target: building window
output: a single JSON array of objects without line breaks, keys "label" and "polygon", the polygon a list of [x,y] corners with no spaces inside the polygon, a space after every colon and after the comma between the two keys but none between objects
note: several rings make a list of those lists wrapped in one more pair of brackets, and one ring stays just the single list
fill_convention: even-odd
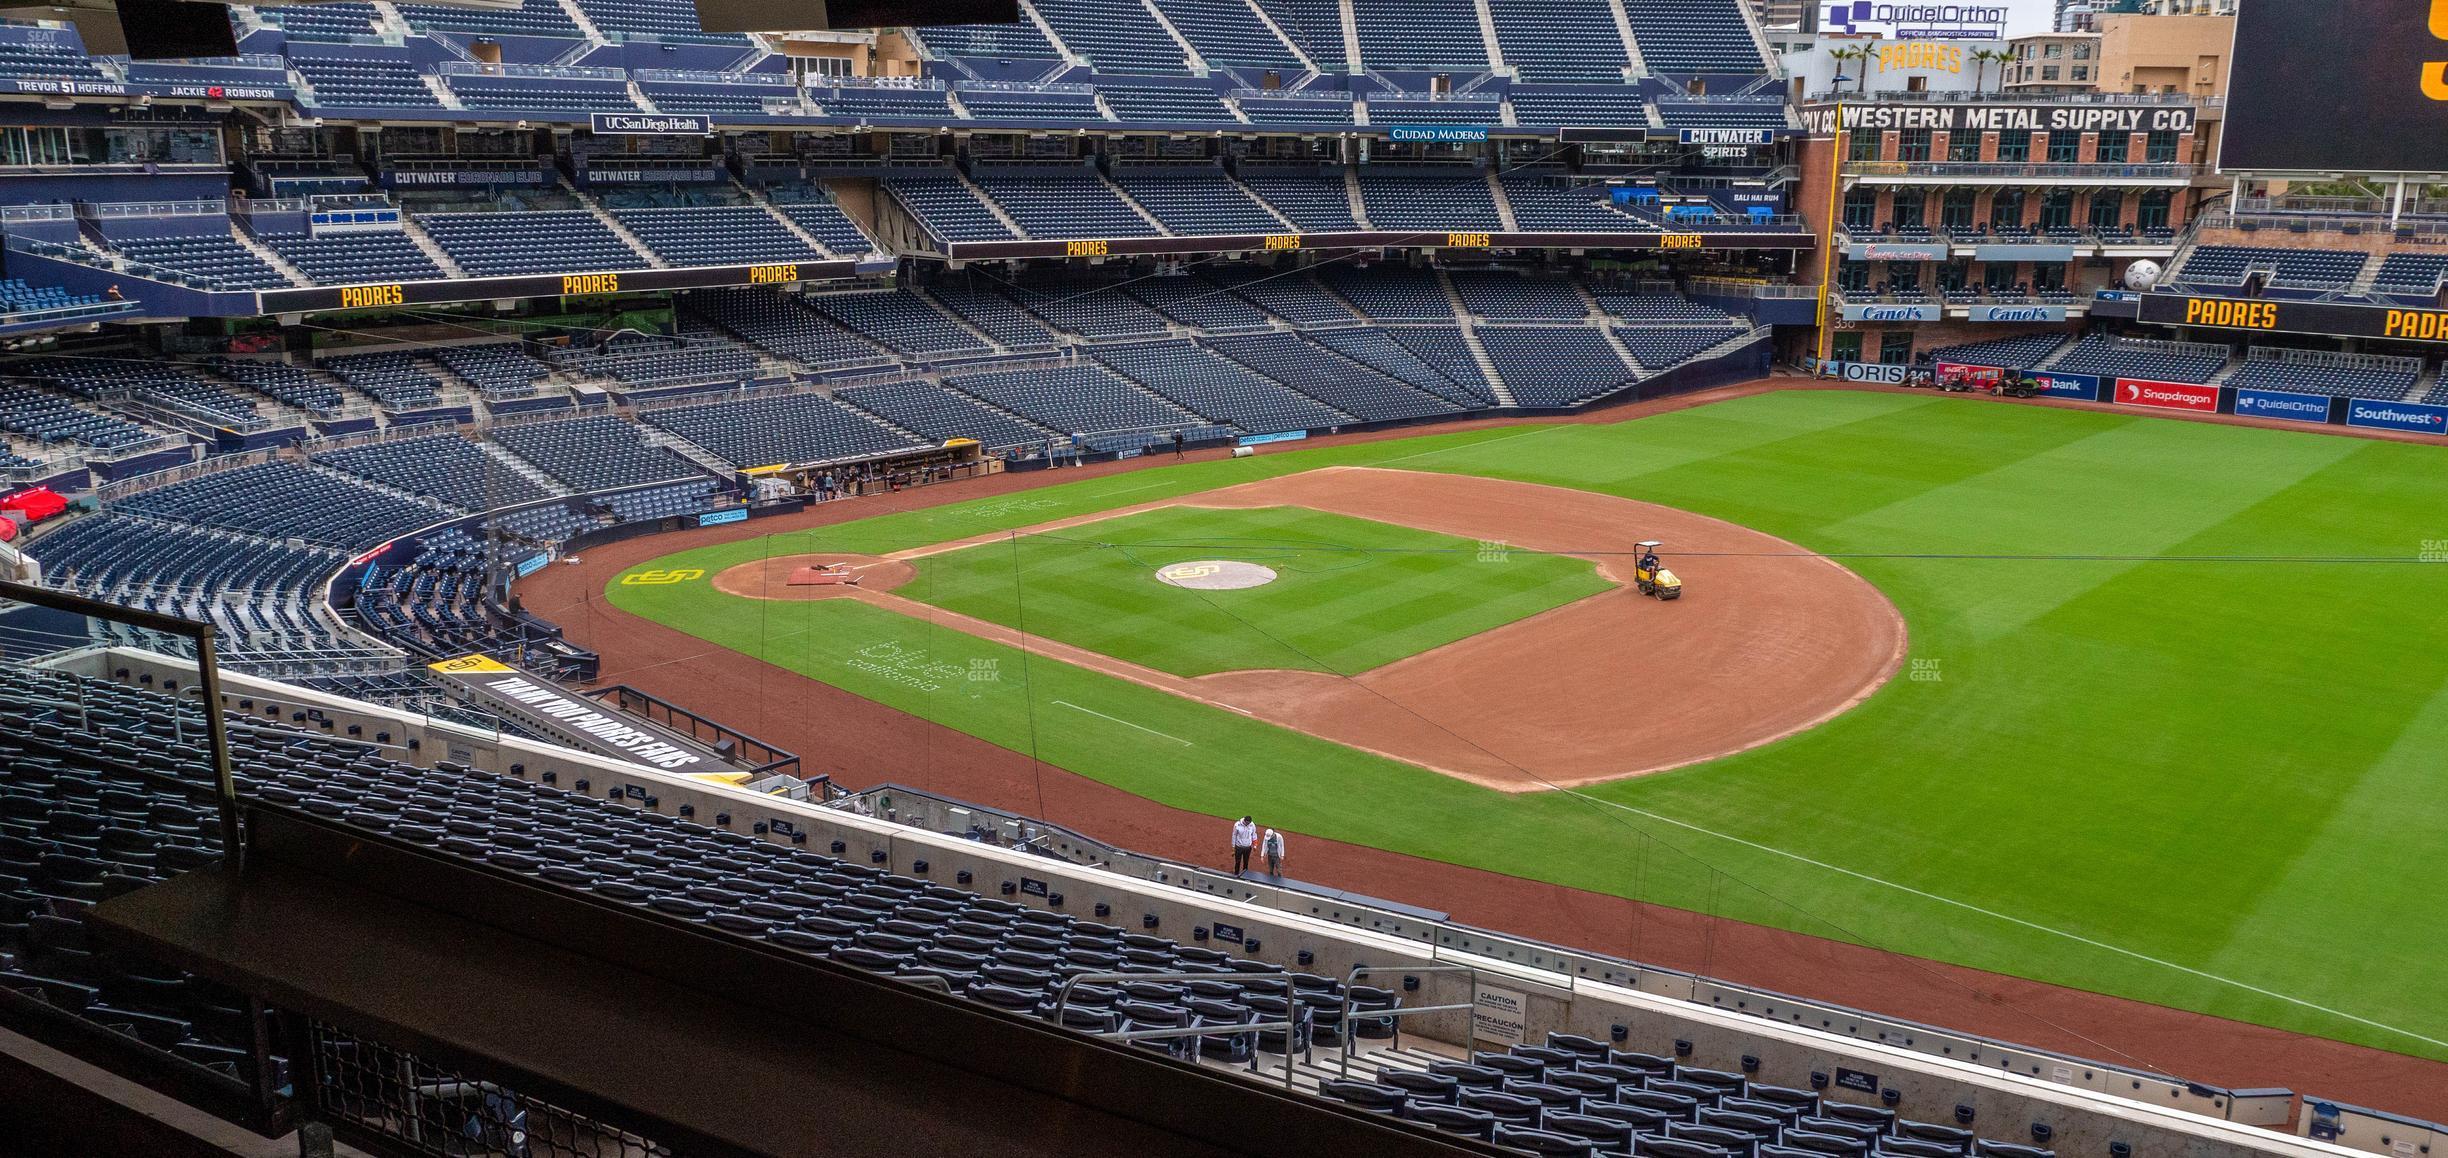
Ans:
[{"label": "building window", "polygon": [[1874,161],[1880,159],[1882,136],[1878,131],[1862,129],[1850,130],[1847,160],[1857,161]]},{"label": "building window", "polygon": [[1932,130],[1924,128],[1903,129],[1899,134],[1900,140],[1899,159],[1905,161],[1930,161]]},{"label": "building window", "polygon": [[1951,134],[1948,151],[1948,160],[1958,162],[1976,162],[1980,159],[1982,136],[1981,132],[1970,130],[1957,130]]},{"label": "building window", "polygon": [[1993,229],[2013,229],[2021,227],[2024,217],[2024,191],[2016,188],[2001,188],[1995,193],[1992,203],[1991,224]]},{"label": "building window", "polygon": [[2041,68],[2041,77],[2043,81],[2055,81],[2060,79],[2060,66],[2054,65],[2046,65]]},{"label": "building window", "polygon": [[1858,362],[1861,357],[1863,342],[1863,334],[1859,331],[1839,331],[1832,335],[1830,359],[1838,361]]},{"label": "building window", "polygon": [[2100,163],[2123,163],[2128,160],[2131,141],[2131,134],[2122,132],[2107,132],[2099,137],[2096,155]]},{"label": "building window", "polygon": [[2073,163],[2079,160],[2081,134],[2071,131],[2049,133],[2047,140],[2047,160],[2053,163]]},{"label": "building window", "polygon": [[2032,270],[2032,283],[2036,290],[2046,292],[2061,291],[2065,289],[2068,268],[2065,264],[2035,263]]},{"label": "building window", "polygon": [[2029,162],[2031,154],[2031,132],[2027,130],[2007,130],[2001,132],[1997,159],[2002,162]]},{"label": "building window", "polygon": [[2064,44],[2052,42],[2045,45],[2043,53],[2044,59],[2059,59],[2063,56]]},{"label": "building window", "polygon": [[1901,229],[1921,228],[1926,224],[1926,192],[1918,189],[1898,189],[1894,195],[1892,202],[1894,225]]},{"label": "building window", "polygon": [[1909,330],[1888,330],[1881,333],[1880,350],[1880,360],[1882,364],[1895,365],[1909,364],[1913,353],[1914,335]]},{"label": "building window", "polygon": [[1876,193],[1873,188],[1858,186],[1845,193],[1842,209],[1842,223],[1849,230],[1867,231],[1875,227]]},{"label": "building window", "polygon": [[2045,193],[2041,200],[2038,225],[2043,229],[2060,229],[2072,227],[2072,190],[2060,188]]},{"label": "building window", "polygon": [[2171,130],[2152,130],[2147,135],[2145,161],[2149,163],[2171,163],[2176,160],[2178,137],[2178,132]]},{"label": "building window", "polygon": [[2143,193],[2137,207],[2137,225],[2144,229],[2164,229],[2169,227],[2171,211],[2172,190],[2154,189]]},{"label": "building window", "polygon": [[1944,196],[1941,209],[1941,223],[1949,230],[1969,229],[1973,223],[1975,192],[1969,188],[1955,188],[1947,191]]},{"label": "building window", "polygon": [[2090,67],[2086,65],[2078,65],[2072,67],[2070,71],[2070,79],[2074,81],[2088,81],[2090,77]]},{"label": "building window", "polygon": [[2100,229],[2112,229],[2121,225],[2124,196],[2120,191],[2103,189],[2094,191],[2089,199],[2088,220],[2092,227]]},{"label": "building window", "polygon": [[2088,60],[2092,58],[2092,47],[2088,44],[2079,44],[2075,46],[2072,56],[2076,60]]}]

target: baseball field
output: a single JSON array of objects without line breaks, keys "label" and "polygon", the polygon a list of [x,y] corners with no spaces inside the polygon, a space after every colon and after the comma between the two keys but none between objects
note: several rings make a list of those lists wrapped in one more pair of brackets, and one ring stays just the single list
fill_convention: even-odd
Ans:
[{"label": "baseball field", "polygon": [[[684,551],[625,569],[604,590],[615,607],[1143,797],[1217,818],[1252,813],[1283,829],[2417,1055],[2448,1060],[2448,935],[2437,902],[2448,888],[2448,563],[2448,459],[2422,445],[1905,394],[1790,390],[1616,423],[1495,428],[1163,466]],[[1660,538],[1688,594],[1663,604],[1627,589],[1635,543]],[[853,589],[790,588],[780,576],[806,562],[843,563],[875,578]],[[1272,581],[1223,590],[1166,582],[1214,563],[1257,564]]]}]

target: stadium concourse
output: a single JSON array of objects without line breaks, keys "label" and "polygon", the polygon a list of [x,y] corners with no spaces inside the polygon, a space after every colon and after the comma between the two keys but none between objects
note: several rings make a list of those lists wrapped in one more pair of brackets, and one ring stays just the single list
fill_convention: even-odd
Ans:
[{"label": "stadium concourse", "polygon": [[[2141,564],[2214,540],[2253,512],[2369,505],[2373,526],[2428,517],[2425,461],[2448,431],[2448,206],[2395,187],[2286,195],[2286,166],[2222,172],[2221,133],[2266,158],[2271,118],[2189,59],[2182,82],[1963,91],[1952,49],[1901,48],[1873,72],[1856,34],[1765,27],[1743,0],[1018,0],[1012,24],[709,33],[687,0],[232,7],[237,56],[143,61],[89,50],[73,23],[0,24],[0,1144],[9,1153],[1662,1155],[1662,1158],[2345,1158],[2448,1144],[2448,1024],[2390,987],[2436,958],[2416,931],[2341,963],[2254,873],[2320,892],[2322,920],[2376,943],[2371,880],[2321,889],[2292,861],[2217,873],[2180,921],[2121,892],[2135,879],[2199,881],[2122,843],[2053,870],[2063,894],[1991,911],[1753,840],[1720,864],[1656,835],[1708,811],[1607,794],[1677,767],[1727,783],[1716,823],[1778,804],[1740,779],[1844,727],[1870,757],[1811,769],[1807,784],[1894,772],[1884,747],[1962,730],[1922,766],[2013,780],[2070,743],[2052,721],[1959,708],[1896,718],[1956,671],[2038,683],[2041,648],[2116,635],[2124,655],[2166,686],[2257,670],[2154,669],[2132,655],[2231,653],[2081,618],[2102,559]],[[2290,842],[2392,780],[2390,690],[2332,674],[2349,691],[2331,774],[2284,768],[2295,811],[2143,800],[2149,845]],[[1855,852],[2016,844],[2033,867],[2098,835],[2078,823],[2023,824],[2014,840],[1833,797],[1810,823]],[[2030,459],[2049,469],[2012,495],[2232,475],[2136,531],[2095,515],[2111,501],[2010,513],[1987,491]],[[1226,813],[1289,837],[1284,877],[1221,873]],[[2112,539],[2062,586],[1998,584],[1999,561]],[[2322,517],[2284,528],[2324,561],[2406,562]],[[2016,816],[2089,796],[1991,797],[1992,783],[1911,786]],[[1607,808],[1657,821],[1581,855],[1567,830]],[[2321,636],[2418,683],[2431,651]],[[1661,549],[1692,595],[1646,599],[1631,560]],[[2130,781],[2190,781],[2129,741]],[[1898,560],[1953,559],[1975,577],[1929,580]],[[1903,388],[2026,394],[2014,409]],[[1230,585],[1174,583],[1180,565],[1234,569]],[[2405,583],[2404,568],[2357,568],[2348,585]]]}]

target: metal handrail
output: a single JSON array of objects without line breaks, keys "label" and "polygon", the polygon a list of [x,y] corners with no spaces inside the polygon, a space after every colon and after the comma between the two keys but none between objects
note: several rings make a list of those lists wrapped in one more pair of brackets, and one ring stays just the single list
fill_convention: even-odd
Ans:
[{"label": "metal handrail", "polygon": [[1448,1012],[1475,1009],[1480,967],[1455,964],[1433,964],[1418,966],[1370,966],[1362,964],[1352,967],[1345,979],[1341,1018],[1337,1028],[1341,1038],[1339,1077],[1348,1080],[1350,1063],[1355,1050],[1356,1035],[1351,1023],[1353,1009],[1351,989],[1362,975],[1384,972],[1420,973],[1427,972],[1460,972],[1468,974],[1473,1000],[1462,1004],[1434,1006],[1397,1006],[1391,1010],[1365,1012],[1371,1018],[1383,1017],[1394,1021],[1394,1048],[1400,1048],[1400,1018],[1423,1013]]},{"label": "metal handrail", "polygon": [[[1278,975],[1241,973],[1226,971],[1205,971],[1170,973],[1083,973],[1067,979],[1059,990],[1050,1020],[1061,1027],[1072,990],[1082,981],[1161,982],[1171,981],[1226,980],[1247,984],[1253,979],[1279,975],[1284,984],[1288,1021],[1233,1023],[1228,1033],[1218,1034],[1216,1026],[1187,1026],[1145,1030],[1105,1032],[1092,1035],[1108,1040],[1126,1042],[1194,1036],[1229,1036],[1278,1029],[1285,1033],[1287,1046],[1293,1045],[1289,1037],[1297,1028],[1299,1003],[1293,975],[1288,971]],[[1294,1052],[1288,1048],[1285,1054],[1284,1085],[1287,1091],[1293,1090]],[[1257,1050],[1253,1047],[1248,1070],[1254,1074],[1259,1072]],[[1304,1055],[1310,1053],[1307,1041],[1298,1052]]]}]

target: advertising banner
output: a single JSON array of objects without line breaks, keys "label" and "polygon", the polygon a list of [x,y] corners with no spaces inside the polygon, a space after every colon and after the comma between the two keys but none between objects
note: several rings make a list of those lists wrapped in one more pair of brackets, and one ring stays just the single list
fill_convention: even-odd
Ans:
[{"label": "advertising banner", "polygon": [[1904,381],[1908,367],[1902,364],[1885,364],[1848,361],[1824,360],[1818,363],[1819,372],[1848,381],[1899,384]]},{"label": "advertising banner", "polygon": [[697,526],[704,527],[747,521],[750,512],[744,507],[726,510],[702,513],[697,517]]},{"label": "advertising banner", "polygon": [[1933,373],[1937,382],[1966,381],[1981,387],[1995,387],[2001,380],[2004,372],[2000,368],[1942,361],[1934,364]]},{"label": "advertising banner", "polygon": [[2074,259],[2074,246],[2068,245],[2031,244],[1980,244],[1973,247],[1973,260],[1987,262],[2016,262],[2063,263]]},{"label": "advertising banner", "polygon": [[1976,322],[2021,323],[2050,323],[2063,322],[2067,315],[2066,307],[2059,305],[2020,304],[2008,305],[1992,305],[1969,306],[1968,320]]},{"label": "advertising banner", "polygon": [[704,136],[713,134],[710,116],[689,114],[599,112],[590,114],[590,129],[596,135],[671,135]]},{"label": "advertising banner", "polygon": [[1387,125],[1390,139],[1395,142],[1455,143],[1462,142],[1485,142],[1489,130],[1484,126],[1438,125]]},{"label": "advertising banner", "polygon": [[2347,399],[2346,425],[2365,428],[2405,431],[2437,435],[2448,434],[2448,406],[2361,399]]},{"label": "advertising banner", "polygon": [[2116,382],[2115,402],[2128,405],[2211,413],[2218,410],[2219,387],[2209,385],[2126,378],[2118,378]]},{"label": "advertising banner", "polygon": [[2233,413],[2240,416],[2266,417],[2320,424],[2326,424],[2330,415],[2332,396],[2258,388],[2238,387],[2235,393]]},{"label": "advertising banner", "polygon": [[1941,315],[1941,307],[1935,304],[1848,303],[1841,307],[1841,318],[1850,321],[1909,322],[1938,321]]},{"label": "advertising banner", "polygon": [[1844,256],[1853,260],[1888,261],[1946,261],[1949,255],[1947,245],[1940,243],[1873,242],[1848,243],[1844,248]]},{"label": "advertising banner", "polygon": [[1746,145],[1759,146],[1772,144],[1776,130],[1764,128],[1680,128],[1676,139],[1679,143],[1689,145]]},{"label": "advertising banner", "polygon": [[1272,443],[1303,440],[1309,436],[1307,430],[1293,431],[1246,435],[1237,439],[1237,445],[1252,446]]},{"label": "advertising banner", "polygon": [[2043,396],[2088,401],[2098,401],[2101,381],[2097,376],[2056,372],[2027,372],[2027,377],[2037,383]]}]

